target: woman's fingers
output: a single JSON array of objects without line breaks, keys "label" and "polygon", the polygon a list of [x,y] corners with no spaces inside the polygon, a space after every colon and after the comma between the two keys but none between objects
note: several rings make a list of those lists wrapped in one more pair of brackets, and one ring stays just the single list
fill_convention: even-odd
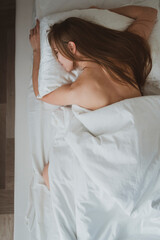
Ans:
[{"label": "woman's fingers", "polygon": [[31,29],[30,32],[31,35],[33,35],[33,29]]},{"label": "woman's fingers", "polygon": [[38,33],[39,35],[40,29],[40,23],[38,19],[36,21],[36,26],[32,29],[30,29],[30,36],[31,36]]},{"label": "woman's fingers", "polygon": [[36,21],[36,28],[38,33],[39,33],[40,25],[40,23],[38,19]]},{"label": "woman's fingers", "polygon": [[36,20],[36,24],[34,28],[32,29],[30,29],[29,39],[32,47],[34,49],[32,50],[39,49],[40,49],[40,33],[39,35],[40,30],[38,29],[40,29],[39,24],[39,20]]},{"label": "woman's fingers", "polygon": [[34,27],[34,28],[30,30],[30,34],[31,36],[37,33],[38,31],[37,27]]},{"label": "woman's fingers", "polygon": [[90,6],[90,8],[96,8],[96,6]]},{"label": "woman's fingers", "polygon": [[39,20],[36,20],[36,24],[34,28],[30,29],[29,40],[31,45],[34,51],[35,50],[40,50],[40,36],[39,31],[40,33],[39,28],[40,30],[39,24]]},{"label": "woman's fingers", "polygon": [[39,27],[40,22],[37,18],[36,20],[36,25],[38,25]]},{"label": "woman's fingers", "polygon": [[37,32],[37,28],[35,26],[34,30],[34,34],[38,33]]}]

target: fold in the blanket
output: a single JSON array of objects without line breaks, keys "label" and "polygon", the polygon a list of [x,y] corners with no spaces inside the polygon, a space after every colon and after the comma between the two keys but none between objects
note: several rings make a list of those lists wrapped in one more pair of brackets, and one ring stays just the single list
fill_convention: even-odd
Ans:
[{"label": "fold in the blanket", "polygon": [[[49,179],[51,188],[51,199],[54,213],[56,217],[56,222],[61,239],[86,239],[90,240],[105,239],[115,239],[119,236],[123,236],[123,239],[150,239],[156,239],[160,234],[158,230],[160,213],[159,214],[160,202],[160,129],[160,96],[149,96],[125,100],[97,110],[91,111],[73,104],[72,108],[68,107],[61,107],[52,113],[52,126],[57,129],[53,139],[49,160],[50,164],[49,169]],[[110,233],[111,229],[114,234],[111,238]],[[156,234],[153,234],[153,229],[156,229]],[[149,231],[147,225],[150,225]]]},{"label": "fold in the blanket", "polygon": [[[138,208],[143,205],[149,195],[150,202],[151,204],[153,199],[158,199],[160,187],[154,188],[158,180],[160,169],[160,123],[160,100],[159,96],[151,96],[149,97],[142,97],[125,100],[115,104],[93,111],[87,111],[75,105],[72,109],[75,116],[84,126],[83,130],[77,134],[75,131],[69,131],[65,138],[68,143],[79,160],[83,168],[95,183],[105,191],[110,194],[126,213],[130,215],[136,216]],[[150,215],[153,208],[153,203],[148,210],[142,208],[143,210],[143,214]],[[154,211],[155,215],[160,213]]]},{"label": "fold in the blanket", "polygon": [[[157,181],[158,175],[160,168],[160,152],[159,148],[160,144],[160,110],[160,98],[156,96],[149,97],[142,97],[125,100],[115,104],[92,111],[80,107],[76,105],[72,105],[72,111],[68,108],[63,108],[65,118],[64,122],[61,122],[61,116],[54,114],[54,119],[57,118],[55,125],[58,121],[59,126],[59,130],[64,131],[63,133],[65,140],[79,160],[82,167],[95,184],[112,196],[113,198],[128,215],[136,215],[136,209],[143,204],[143,201],[147,195],[152,193],[152,198],[156,200],[157,193],[153,187]],[[79,125],[75,128],[72,124],[73,120],[73,114],[77,120]],[[150,214],[149,210],[146,214]]]}]

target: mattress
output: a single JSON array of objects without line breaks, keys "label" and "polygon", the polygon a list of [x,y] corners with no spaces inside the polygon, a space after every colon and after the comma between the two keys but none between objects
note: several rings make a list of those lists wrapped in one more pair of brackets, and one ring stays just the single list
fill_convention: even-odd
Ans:
[{"label": "mattress", "polygon": [[[31,73],[32,75],[32,51],[29,42],[28,36],[29,30],[35,25],[35,4],[33,0],[26,1],[22,0],[16,0],[16,60],[15,67],[16,91],[15,134],[15,195],[14,208],[15,212],[14,217],[14,239],[38,240],[45,239],[49,240],[53,239],[56,240],[64,239],[59,237],[57,217],[53,209],[52,201],[50,192],[44,182],[42,175],[44,164],[47,164],[51,156],[54,158],[54,153],[52,148],[53,144],[53,136],[55,136],[56,129],[53,126],[53,113],[59,108],[36,99],[33,91]],[[77,179],[85,178],[84,172],[78,172],[79,166],[78,164],[75,168],[75,172],[77,172]],[[158,90],[152,86],[148,88],[148,93],[153,94],[159,94],[159,90]],[[76,232],[76,222],[72,222],[72,228],[73,232]],[[67,239],[76,239],[76,234],[70,238],[66,238]],[[72,160],[68,163],[72,166]],[[73,198],[69,200],[74,202]],[[83,188],[83,183],[80,188]],[[114,228],[111,229],[114,233]],[[90,177],[88,177],[89,182]]]},{"label": "mattress", "polygon": [[32,163],[30,157],[29,138],[28,129],[27,125],[28,123],[27,119],[28,117],[27,107],[28,89],[29,80],[31,75],[32,61],[32,52],[28,42],[28,32],[33,23],[33,11],[34,1],[32,0],[27,1],[21,0],[16,0],[16,35],[15,58],[15,121],[15,160],[14,183],[14,239],[17,240],[23,239],[30,240],[30,234],[26,228],[24,216],[25,216],[25,210],[27,205],[28,199],[29,183],[32,176],[32,170],[33,172]]}]

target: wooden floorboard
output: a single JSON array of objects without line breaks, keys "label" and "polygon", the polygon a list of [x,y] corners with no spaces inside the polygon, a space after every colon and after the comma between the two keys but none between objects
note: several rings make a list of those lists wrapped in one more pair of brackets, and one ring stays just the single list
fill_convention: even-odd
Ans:
[{"label": "wooden floorboard", "polygon": [[13,26],[14,28],[15,22],[15,10],[13,9],[5,10],[1,10],[0,8],[0,27],[7,27],[5,28]]},{"label": "wooden floorboard", "polygon": [[[15,120],[14,122],[15,116],[15,79],[14,81],[15,75],[15,29],[12,27],[7,29],[7,70],[6,77],[7,87],[6,91],[7,91],[6,95],[7,95],[6,115],[6,138],[14,138],[14,128]],[[12,119],[12,121],[9,120]]]},{"label": "wooden floorboard", "polygon": [[14,167],[15,163],[14,158],[14,151],[15,119],[15,19],[16,7],[15,0],[0,0],[0,26],[1,30],[0,39],[0,240],[13,240],[14,220]]},{"label": "wooden floorboard", "polygon": [[6,91],[7,85],[6,87],[7,81],[6,83],[7,63],[7,56],[6,58],[7,46],[6,42],[7,36],[7,31],[5,27],[3,27],[1,28],[0,41],[0,104],[6,103],[6,97],[7,89]]},{"label": "wooden floorboard", "polygon": [[5,173],[5,189],[8,190],[13,190],[14,188],[14,138],[11,138],[6,140],[6,159],[5,166],[6,164]]},{"label": "wooden floorboard", "polygon": [[1,228],[0,233],[0,240],[13,240],[14,223],[14,215],[12,214],[2,214],[4,215],[0,215],[0,224]]},{"label": "wooden floorboard", "polygon": [[7,213],[11,214],[10,213],[12,214],[14,211],[14,191],[12,190],[8,190],[6,189],[2,190],[1,188],[0,193],[0,210],[1,214],[9,214]]},{"label": "wooden floorboard", "polygon": [[0,189],[5,189],[5,154],[6,138],[6,104],[0,104]]},{"label": "wooden floorboard", "polygon": [[15,9],[16,1],[17,0],[1,0],[0,3],[0,10],[4,10]]}]

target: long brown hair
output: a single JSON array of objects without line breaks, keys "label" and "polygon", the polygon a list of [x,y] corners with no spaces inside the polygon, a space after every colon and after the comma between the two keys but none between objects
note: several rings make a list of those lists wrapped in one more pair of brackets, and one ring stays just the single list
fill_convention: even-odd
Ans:
[{"label": "long brown hair", "polygon": [[[95,23],[80,18],[74,17],[70,17],[63,21],[50,26],[50,29],[46,32],[48,32],[48,40],[51,47],[52,47],[52,41],[54,41],[57,48],[63,56],[73,61],[92,61],[100,65],[107,70],[108,73],[116,80],[124,84],[129,83],[134,87],[140,90],[143,96],[142,87],[144,86],[146,78],[151,70],[152,66],[152,62],[150,50],[150,47],[147,41],[138,35],[130,32],[126,30],[122,31],[110,29]],[[68,41],[73,41],[76,45],[77,49],[80,53],[86,57],[86,59],[75,56],[69,49],[67,45]]]}]

